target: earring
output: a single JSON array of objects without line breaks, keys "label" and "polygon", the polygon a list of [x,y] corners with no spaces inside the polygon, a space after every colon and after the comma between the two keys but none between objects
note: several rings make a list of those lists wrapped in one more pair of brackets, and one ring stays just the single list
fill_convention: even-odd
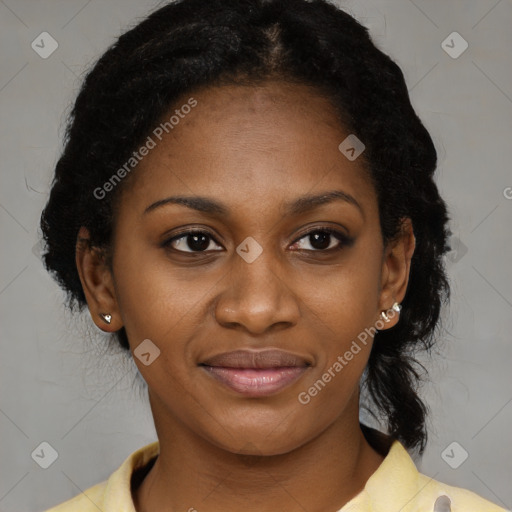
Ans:
[{"label": "earring", "polygon": [[[392,306],[392,310],[397,313],[400,313],[402,307],[399,303],[395,302]],[[384,321],[384,322],[388,323],[391,321],[389,316],[386,311],[382,311],[381,313],[381,317]],[[394,312],[393,315],[391,316],[394,316]]]},{"label": "earring", "polygon": [[106,314],[100,313],[99,316],[103,319],[105,323],[110,324],[112,319],[112,315],[108,314]]}]

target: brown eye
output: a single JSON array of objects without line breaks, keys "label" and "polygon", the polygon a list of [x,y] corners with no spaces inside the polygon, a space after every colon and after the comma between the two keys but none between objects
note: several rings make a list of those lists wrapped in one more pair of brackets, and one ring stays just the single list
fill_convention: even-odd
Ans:
[{"label": "brown eye", "polygon": [[215,241],[209,233],[202,231],[188,231],[182,233],[179,235],[172,238],[164,243],[164,246],[169,247],[179,252],[187,252],[191,253],[196,252],[205,252],[212,249],[211,243]]},{"label": "brown eye", "polygon": [[[325,228],[319,229],[317,228],[310,231],[304,235],[297,241],[293,244],[294,250],[317,251],[325,251],[333,249],[340,249],[348,245],[352,245],[353,239],[348,238],[345,234],[329,228]],[[303,245],[298,245],[304,240]],[[308,243],[311,248],[307,247]]]}]

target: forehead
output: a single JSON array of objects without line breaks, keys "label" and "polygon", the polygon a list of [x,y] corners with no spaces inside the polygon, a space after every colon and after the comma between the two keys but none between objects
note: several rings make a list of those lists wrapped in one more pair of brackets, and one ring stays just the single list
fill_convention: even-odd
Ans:
[{"label": "forehead", "polygon": [[[375,201],[375,196],[362,156],[354,161],[348,160],[337,147],[349,134],[342,124],[332,103],[311,87],[277,82],[270,82],[255,86],[239,86],[235,85],[205,88],[183,97],[162,119],[163,124],[174,115],[174,123],[161,136],[161,140],[153,136],[156,145],[139,163],[130,180],[137,185],[128,187],[130,200],[143,203],[178,193],[215,196],[240,207],[258,207],[263,210],[281,199],[332,188],[340,188],[363,201]],[[190,102],[191,96],[196,103],[194,109],[180,107]]]}]

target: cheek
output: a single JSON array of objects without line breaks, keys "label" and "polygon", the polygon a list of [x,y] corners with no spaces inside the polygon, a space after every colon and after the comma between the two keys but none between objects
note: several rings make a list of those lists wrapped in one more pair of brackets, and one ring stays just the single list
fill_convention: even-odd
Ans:
[{"label": "cheek", "polygon": [[120,233],[117,251],[112,264],[116,283],[116,297],[130,342],[135,344],[138,340],[148,338],[163,342],[170,337],[177,338],[176,333],[185,328],[200,306],[205,293],[209,286],[203,279],[190,279],[190,272],[171,265],[166,259],[163,252],[136,242],[136,236],[127,243],[122,242],[122,233]]},{"label": "cheek", "polygon": [[332,340],[335,339],[339,342],[334,344],[338,350],[342,350],[344,346],[349,340],[353,339],[366,328],[372,326],[377,319],[380,291],[381,264],[378,249],[365,251],[362,246],[359,250],[353,252],[342,264],[329,267],[323,274],[316,273],[313,280],[311,275],[299,274],[295,279],[299,295],[303,297],[309,309],[325,326],[325,336],[329,340],[329,346],[333,346]]},{"label": "cheek", "polygon": [[[183,405],[189,393],[190,368],[192,357],[188,343],[197,336],[197,331],[201,315],[201,300],[204,296],[205,286],[194,286],[174,276],[166,269],[157,265],[138,265],[131,266],[125,265],[119,275],[118,300],[124,324],[135,363],[150,389],[159,394],[164,393],[168,402]],[[146,364],[143,358],[138,358],[144,340],[151,354],[155,353],[155,358],[151,355],[150,364]]]},{"label": "cheek", "polygon": [[[188,270],[171,265],[159,251],[136,250],[127,243],[125,252],[120,246],[118,261],[114,261],[114,273],[116,277],[116,291],[119,307],[136,365],[150,389],[158,394],[164,393],[168,403],[184,407],[190,393],[194,392],[190,372],[195,366],[196,347],[198,340],[207,338],[206,325],[211,326],[212,322],[207,320],[210,314],[208,307],[218,287],[216,285],[222,276],[218,271]],[[148,365],[136,356],[142,349],[144,340],[149,340],[157,347],[149,346],[159,356]],[[186,408],[195,408],[194,400]]]},{"label": "cheek", "polygon": [[366,365],[370,353],[378,315],[380,272],[381,267],[378,249],[355,251],[344,265],[329,270],[329,275],[316,281],[317,286],[313,287],[309,286],[308,300],[306,310],[309,317],[309,328],[316,322],[315,353],[317,359],[315,368],[303,389],[305,396],[300,403],[315,402],[320,415],[325,413],[322,407],[335,404],[342,408],[355,390]]},{"label": "cheek", "polygon": [[354,404],[359,402],[354,397],[354,393],[358,393],[360,380],[366,366],[372,347],[374,331],[374,316],[363,306],[354,300],[355,304],[350,303],[344,303],[342,308],[332,312],[331,316],[323,315],[324,324],[323,335],[319,337],[315,352],[317,359],[316,364],[309,377],[305,380],[296,398],[298,403],[308,408],[307,412],[310,418],[315,418],[315,424],[328,424],[340,416],[350,403]]}]

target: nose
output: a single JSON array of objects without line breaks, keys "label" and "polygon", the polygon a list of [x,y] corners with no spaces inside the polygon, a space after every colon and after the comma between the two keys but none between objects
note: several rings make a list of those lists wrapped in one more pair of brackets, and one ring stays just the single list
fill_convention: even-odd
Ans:
[{"label": "nose", "polygon": [[260,256],[252,263],[248,263],[236,253],[233,256],[231,271],[226,280],[224,289],[219,296],[215,306],[215,314],[217,322],[225,327],[242,329],[254,335],[262,334],[268,331],[290,327],[296,324],[300,315],[299,301],[293,290],[293,284],[284,267],[272,253],[264,250]]}]

